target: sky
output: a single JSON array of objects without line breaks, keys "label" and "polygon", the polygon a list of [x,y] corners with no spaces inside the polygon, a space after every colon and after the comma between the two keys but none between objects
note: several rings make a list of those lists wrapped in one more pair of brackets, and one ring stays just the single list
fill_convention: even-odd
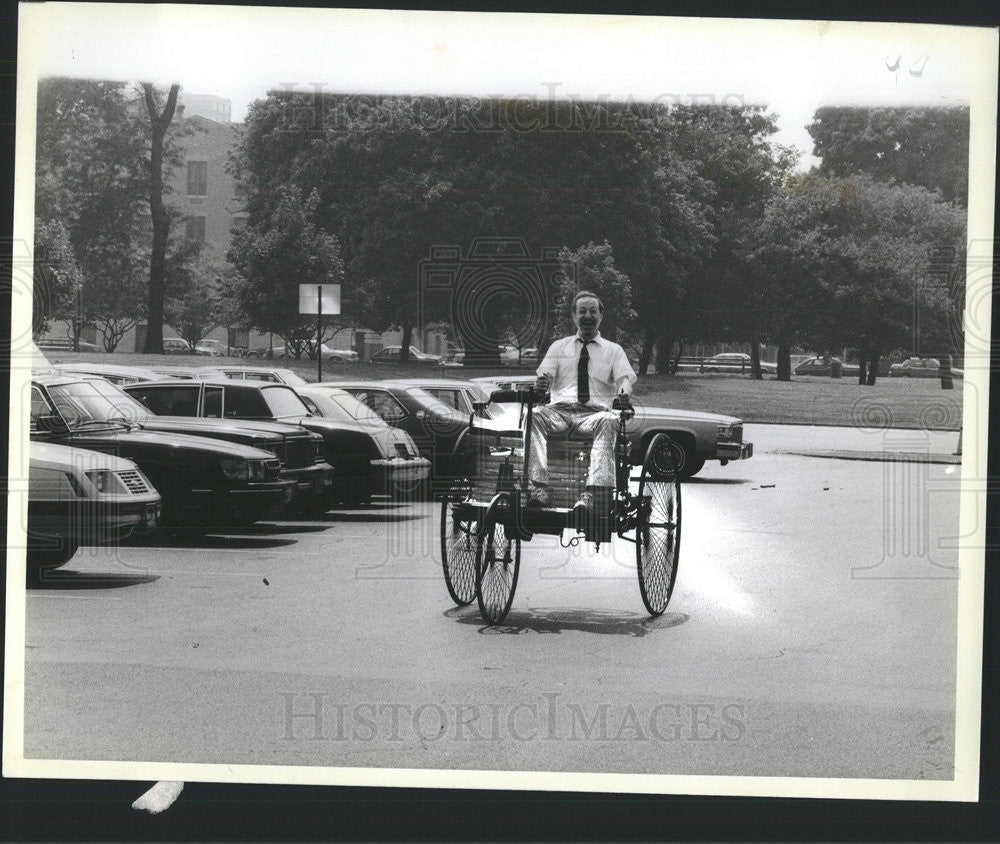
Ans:
[{"label": "sky", "polygon": [[45,3],[22,7],[21,68],[28,57],[39,75],[63,75],[181,83],[188,93],[215,94],[232,100],[234,120],[242,120],[250,102],[274,88],[378,93],[520,95],[542,99],[568,97],[679,101],[763,103],[779,116],[776,141],[802,150],[801,168],[815,163],[806,127],[817,107],[824,104],[947,105],[980,101],[987,96],[982,55],[970,41],[970,28],[909,24],[524,14],[330,10],[241,7]]}]

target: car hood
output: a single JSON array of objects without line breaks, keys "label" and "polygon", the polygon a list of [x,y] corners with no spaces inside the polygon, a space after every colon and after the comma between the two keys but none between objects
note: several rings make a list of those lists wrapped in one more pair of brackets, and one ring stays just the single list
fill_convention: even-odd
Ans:
[{"label": "car hood", "polygon": [[[283,438],[283,431],[257,427],[256,423],[240,424],[227,420],[223,420],[174,416],[154,416],[141,422],[144,430],[159,432],[169,432],[197,436],[201,435],[215,437],[222,435],[249,442],[256,439],[278,442]],[[291,426],[276,426],[276,428],[286,428],[294,432],[301,432],[303,437],[308,436],[302,429]]]},{"label": "car hood", "polygon": [[151,451],[165,449],[192,453],[199,452],[210,454],[214,457],[227,457],[249,459],[270,459],[274,456],[267,451],[222,440],[168,432],[111,430],[104,432],[88,431],[72,433],[74,445],[86,447],[92,444],[99,449],[110,441],[123,445]]},{"label": "car hood", "polygon": [[31,442],[29,453],[31,466],[62,471],[71,470],[73,466],[83,467],[87,470],[104,469],[115,471],[125,471],[135,468],[135,464],[130,460],[100,452],[53,443]]},{"label": "car hood", "polygon": [[700,422],[722,424],[733,424],[742,421],[737,417],[714,413],[641,406],[635,405],[636,421],[646,420],[655,421],[663,420]]},{"label": "car hood", "polygon": [[281,417],[280,422],[284,424],[299,425],[304,429],[322,434],[328,433],[347,431],[356,433],[360,431],[367,433],[373,433],[370,426],[364,423],[340,421],[316,416],[303,416],[301,417]]}]

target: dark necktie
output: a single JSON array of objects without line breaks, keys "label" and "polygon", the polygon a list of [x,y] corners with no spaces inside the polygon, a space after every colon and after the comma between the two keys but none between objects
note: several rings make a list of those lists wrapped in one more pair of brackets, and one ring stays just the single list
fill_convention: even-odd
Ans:
[{"label": "dark necktie", "polygon": [[578,402],[581,404],[588,404],[590,400],[589,381],[589,353],[587,347],[588,343],[593,341],[585,340],[581,340],[583,346],[581,350],[578,365]]}]

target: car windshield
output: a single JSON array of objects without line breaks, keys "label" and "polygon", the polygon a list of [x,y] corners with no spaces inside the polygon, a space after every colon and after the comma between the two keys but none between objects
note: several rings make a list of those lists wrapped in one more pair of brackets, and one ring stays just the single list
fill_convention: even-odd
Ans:
[{"label": "car windshield", "polygon": [[151,417],[149,410],[133,398],[123,393],[107,382],[96,380],[57,385],[49,388],[49,395],[60,413],[70,427],[75,427],[88,422],[140,422]]},{"label": "car windshield", "polygon": [[445,404],[422,388],[417,387],[413,387],[406,390],[408,394],[419,401],[426,409],[443,414],[454,414],[459,412]]},{"label": "car windshield", "polygon": [[270,411],[274,417],[293,416],[302,416],[309,415],[310,411],[293,389],[285,386],[270,386],[260,389]]},{"label": "car windshield", "polygon": [[341,390],[323,391],[324,396],[329,400],[328,404],[340,411],[335,418],[340,418],[346,421],[354,420],[388,426],[381,417],[365,404],[351,394]]}]

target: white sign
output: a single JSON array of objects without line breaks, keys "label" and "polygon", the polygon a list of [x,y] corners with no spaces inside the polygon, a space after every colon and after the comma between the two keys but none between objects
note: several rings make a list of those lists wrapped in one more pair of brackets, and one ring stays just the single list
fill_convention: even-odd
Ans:
[{"label": "white sign", "polygon": [[339,315],[341,311],[341,284],[299,284],[299,314],[314,315],[318,314],[318,291],[322,290],[322,312],[323,316],[332,315]]}]

